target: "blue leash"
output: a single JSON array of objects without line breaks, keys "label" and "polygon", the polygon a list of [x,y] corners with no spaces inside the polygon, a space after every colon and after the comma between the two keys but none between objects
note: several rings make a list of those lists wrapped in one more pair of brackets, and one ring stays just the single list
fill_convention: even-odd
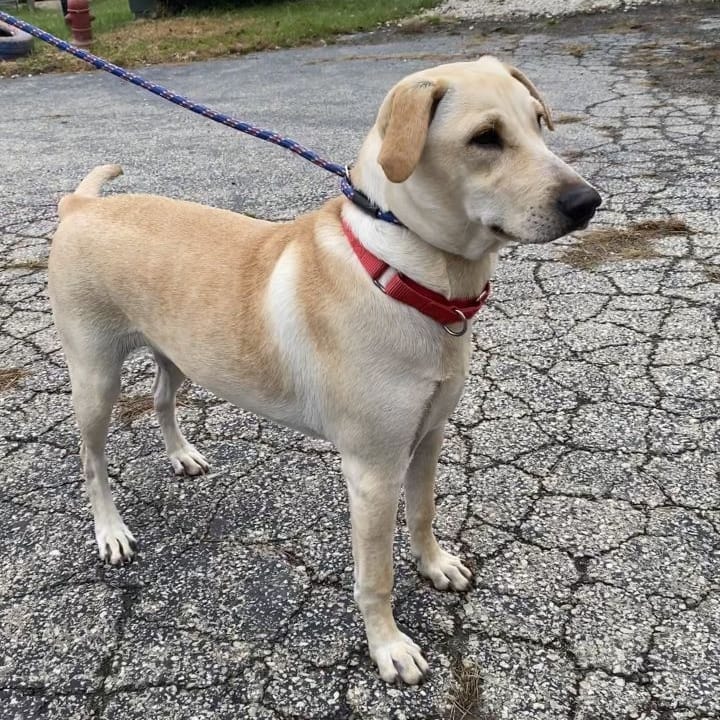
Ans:
[{"label": "blue leash", "polygon": [[280,135],[272,131],[241,121],[177,94],[162,86],[152,83],[140,76],[56,37],[39,28],[0,10],[0,20],[9,24],[97,68],[129,82],[184,108],[224,125],[287,149],[312,163],[341,178],[341,189],[344,195],[363,210],[377,219],[399,225],[403,225],[392,212],[381,210],[363,193],[352,186],[349,175],[349,168],[326,160],[310,149],[289,138]]}]

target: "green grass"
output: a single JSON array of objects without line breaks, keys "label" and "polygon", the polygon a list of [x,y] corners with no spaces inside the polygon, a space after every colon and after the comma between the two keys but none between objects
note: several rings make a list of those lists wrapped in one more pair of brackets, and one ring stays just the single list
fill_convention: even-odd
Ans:
[{"label": "green grass", "polygon": [[[278,0],[263,4],[247,4],[239,7],[151,20],[134,21],[129,10],[127,0],[92,0],[94,42],[92,51],[118,64],[131,67],[143,64],[187,62],[242,54],[253,51],[279,47],[290,47],[322,40],[331,42],[341,34],[374,29],[388,22],[394,22],[434,6],[439,0],[292,0]],[[0,76],[59,71],[72,71],[90,67],[36,40],[36,49],[32,56],[11,62],[0,62]],[[20,17],[62,38],[69,39],[70,34],[59,11],[21,9],[18,13]]]},{"label": "green grass", "polygon": [[[119,0],[92,0],[92,14],[95,19],[92,24],[94,33],[104,33],[131,22],[133,18],[127,1]],[[18,10],[4,5],[3,9],[10,14],[20,18],[64,39],[70,40],[70,33],[60,10],[42,9],[32,11],[22,4]]]}]

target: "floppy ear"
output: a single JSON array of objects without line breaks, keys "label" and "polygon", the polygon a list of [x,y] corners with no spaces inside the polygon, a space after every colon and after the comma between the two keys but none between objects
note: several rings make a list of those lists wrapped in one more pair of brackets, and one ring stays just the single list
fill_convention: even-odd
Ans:
[{"label": "floppy ear", "polygon": [[424,147],[430,122],[436,105],[445,93],[447,87],[439,82],[425,81],[419,81],[398,86],[381,108],[378,124],[382,142],[378,160],[386,176],[391,182],[398,183],[405,181],[412,173],[419,161]]},{"label": "floppy ear", "polygon": [[515,67],[507,66],[506,67],[510,75],[516,79],[527,88],[531,96],[537,100],[542,107],[542,115],[549,130],[554,130],[555,128],[552,118],[550,109],[546,102],[534,85],[526,75]]}]

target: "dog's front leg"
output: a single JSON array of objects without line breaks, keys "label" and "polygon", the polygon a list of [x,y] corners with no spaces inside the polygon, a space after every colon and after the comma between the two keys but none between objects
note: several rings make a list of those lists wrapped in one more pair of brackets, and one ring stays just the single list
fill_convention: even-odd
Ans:
[{"label": "dog's front leg", "polygon": [[434,494],[437,463],[443,441],[444,425],[427,432],[416,449],[405,477],[406,513],[410,535],[412,551],[417,560],[419,572],[431,580],[437,589],[451,589],[461,591],[469,588],[471,571],[463,565],[459,558],[447,552],[440,547],[433,532],[432,524],[435,513],[435,499]]},{"label": "dog's front leg", "polygon": [[399,677],[408,684],[415,684],[419,682],[429,667],[418,646],[397,628],[392,612],[391,599],[393,584],[393,561],[392,552],[398,502],[404,468],[378,462],[368,462],[343,454],[343,471],[348,485],[352,530],[352,542],[355,565],[355,597],[365,622],[370,654],[377,665],[381,676],[386,682],[393,682]]}]

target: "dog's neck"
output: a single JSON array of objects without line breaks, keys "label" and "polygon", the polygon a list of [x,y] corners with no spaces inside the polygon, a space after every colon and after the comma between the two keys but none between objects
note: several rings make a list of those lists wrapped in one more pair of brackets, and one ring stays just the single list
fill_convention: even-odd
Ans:
[{"label": "dog's neck", "polygon": [[448,253],[428,243],[408,229],[375,219],[348,201],[343,204],[342,216],[362,245],[383,261],[419,284],[448,298],[463,298],[476,297],[481,293],[494,271],[497,260],[497,252],[489,252],[477,260],[471,260]]},{"label": "dog's neck", "polygon": [[[471,259],[446,251],[434,244],[430,238],[424,238],[408,228],[375,219],[348,201],[343,206],[343,217],[363,245],[376,256],[416,282],[448,298],[467,298],[479,295],[493,274],[497,261],[497,248],[489,249],[475,258]],[[382,170],[374,159],[373,143],[370,136],[362,149],[358,163],[352,169],[352,184],[365,193],[384,210],[394,211],[387,190],[389,184]],[[447,232],[459,232],[454,227]],[[445,231],[443,240],[449,236]]]}]

